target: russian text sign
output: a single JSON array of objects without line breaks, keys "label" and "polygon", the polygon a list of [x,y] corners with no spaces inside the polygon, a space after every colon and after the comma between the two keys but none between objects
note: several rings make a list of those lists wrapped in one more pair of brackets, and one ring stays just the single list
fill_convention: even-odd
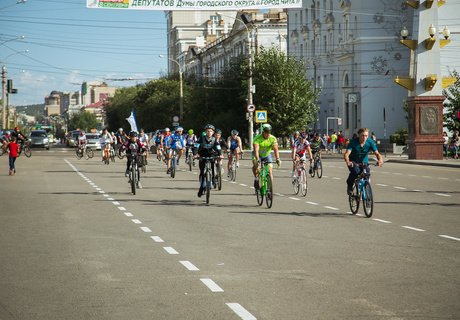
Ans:
[{"label": "russian text sign", "polygon": [[222,10],[261,9],[280,8],[301,8],[302,4],[302,0],[87,0],[87,8],[118,9],[149,10],[160,10],[164,11],[181,10],[205,10],[209,11]]}]

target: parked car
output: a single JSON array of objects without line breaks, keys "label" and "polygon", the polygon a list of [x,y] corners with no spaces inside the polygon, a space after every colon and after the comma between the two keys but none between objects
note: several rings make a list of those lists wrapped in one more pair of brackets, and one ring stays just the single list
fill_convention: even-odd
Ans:
[{"label": "parked car", "polygon": [[48,151],[50,146],[49,142],[49,139],[46,131],[44,130],[34,130],[30,132],[29,139],[30,142],[32,147],[45,147]]},{"label": "parked car", "polygon": [[100,135],[96,133],[86,133],[87,142],[87,146],[90,147],[95,150],[101,150],[100,137]]}]

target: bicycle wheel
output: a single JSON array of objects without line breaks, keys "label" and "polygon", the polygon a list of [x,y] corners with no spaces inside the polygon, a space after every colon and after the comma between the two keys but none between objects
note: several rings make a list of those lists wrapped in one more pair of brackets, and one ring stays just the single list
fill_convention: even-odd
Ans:
[{"label": "bicycle wheel", "polygon": [[315,163],[312,167],[311,165],[309,172],[311,177],[313,178],[315,176],[316,168]]},{"label": "bicycle wheel", "polygon": [[262,173],[260,173],[259,176],[259,189],[255,189],[256,196],[258,205],[260,206],[262,205],[264,196],[262,192],[261,188],[263,184],[263,178],[261,176]]},{"label": "bicycle wheel", "polygon": [[24,147],[24,155],[29,158],[30,158],[32,154],[31,151],[30,147],[27,145],[25,146]]},{"label": "bicycle wheel", "polygon": [[206,171],[206,204],[209,204],[210,198],[210,194],[212,187],[212,176],[211,171],[212,170],[208,169]]},{"label": "bicycle wheel", "polygon": [[170,174],[171,178],[175,178],[176,163],[177,159],[176,161],[176,157],[174,154],[171,159]]},{"label": "bicycle wheel", "polygon": [[78,148],[76,150],[76,157],[79,159],[81,159],[83,155],[82,149]]},{"label": "bicycle wheel", "polygon": [[305,168],[301,168],[300,176],[299,178],[299,182],[301,193],[304,197],[306,196],[308,191],[307,184],[307,176]]},{"label": "bicycle wheel", "polygon": [[217,182],[218,190],[220,191],[222,188],[222,177],[221,166],[219,165],[217,169],[218,170],[217,173]]},{"label": "bicycle wheel", "polygon": [[235,181],[236,179],[237,166],[236,165],[236,159],[234,156],[232,163],[231,170],[232,168],[231,181]]},{"label": "bicycle wheel", "polygon": [[117,151],[117,156],[119,159],[123,159],[125,156],[125,151],[121,151],[121,149],[119,149],[118,153]]},{"label": "bicycle wheel", "polygon": [[349,195],[349,203],[352,214],[356,214],[358,212],[360,204],[360,197],[358,188],[358,184],[356,181],[354,184],[353,182],[352,193],[353,194]]},{"label": "bicycle wheel", "polygon": [[294,176],[292,178],[292,183],[294,191],[295,194],[297,195],[299,193],[300,189],[299,178],[298,174],[298,170],[296,169],[295,168]]},{"label": "bicycle wheel", "polygon": [[187,159],[189,167],[189,171],[192,171],[192,167],[193,163],[191,154],[191,150],[189,150],[189,153]]},{"label": "bicycle wheel", "polygon": [[146,155],[143,155],[142,158],[142,164],[141,169],[142,173],[146,173]]},{"label": "bicycle wheel", "polygon": [[86,159],[91,158],[93,158],[94,154],[93,150],[89,147],[87,147],[86,154]]},{"label": "bicycle wheel", "polygon": [[134,196],[136,193],[136,181],[137,177],[136,174],[136,170],[134,161],[132,161],[131,164],[130,176],[131,190]]},{"label": "bicycle wheel", "polygon": [[368,218],[372,216],[373,210],[373,197],[372,190],[371,186],[369,182],[365,182],[365,183],[362,194],[363,205],[363,209],[365,214]]},{"label": "bicycle wheel", "polygon": [[265,199],[266,197],[266,203],[268,208],[271,208],[273,203],[273,195],[274,197],[273,190],[273,186],[272,181],[270,175],[267,175],[266,186],[266,194]]},{"label": "bicycle wheel", "polygon": [[320,159],[318,159],[316,169],[316,173],[318,178],[321,178],[322,176],[322,163]]}]

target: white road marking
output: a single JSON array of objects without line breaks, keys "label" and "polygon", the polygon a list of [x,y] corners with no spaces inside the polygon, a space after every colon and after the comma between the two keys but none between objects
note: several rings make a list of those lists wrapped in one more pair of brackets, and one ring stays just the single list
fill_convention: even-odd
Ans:
[{"label": "white road marking", "polygon": [[402,173],[395,172],[392,174],[397,175],[402,175]]},{"label": "white road marking", "polygon": [[199,268],[198,268],[189,261],[179,261],[180,263],[190,271],[199,271]]},{"label": "white road marking", "polygon": [[104,194],[105,192],[106,191],[100,190],[99,193]]},{"label": "white road marking", "polygon": [[402,226],[402,228],[410,229],[411,230],[418,231],[422,232],[427,230],[425,230],[413,227],[407,226]]},{"label": "white road marking", "polygon": [[318,205],[318,203],[309,201],[306,201],[307,204],[316,205]]},{"label": "white road marking", "polygon": [[124,212],[124,214],[128,217],[133,217],[133,214],[129,212]]},{"label": "white road marking", "polygon": [[372,220],[376,221],[389,224],[393,222],[391,222],[386,220],[379,219],[375,219],[375,218]]},{"label": "white road marking", "polygon": [[404,190],[408,189],[404,187],[394,186],[395,189]]},{"label": "white road marking", "polygon": [[107,198],[107,200],[111,201],[115,200],[112,198]]},{"label": "white road marking", "polygon": [[289,199],[296,200],[301,200],[299,198],[291,197],[289,197]]},{"label": "white road marking", "polygon": [[240,304],[236,303],[226,303],[226,305],[236,313],[241,319],[246,320],[257,320],[257,318],[255,317],[250,313],[243,307]]},{"label": "white road marking", "polygon": [[424,178],[432,178],[429,176],[421,176]]},{"label": "white road marking", "polygon": [[164,250],[168,253],[172,255],[176,255],[179,254],[174,248],[170,247],[163,247]]},{"label": "white road marking", "polygon": [[382,171],[381,172],[381,173],[386,174],[388,174],[390,172]]},{"label": "white road marking", "polygon": [[389,185],[383,184],[377,184],[379,183],[375,184],[378,186],[386,187]]},{"label": "white road marking", "polygon": [[256,189],[252,186],[249,188],[254,189]]},{"label": "white road marking", "polygon": [[414,174],[408,174],[408,176],[413,177],[417,176]]},{"label": "white road marking", "polygon": [[236,184],[236,182],[232,181],[229,183]]},{"label": "white road marking", "polygon": [[94,188],[98,191],[102,190],[102,189],[98,187]]},{"label": "white road marking", "polygon": [[277,195],[281,197],[284,197],[285,195],[278,193],[274,193]]},{"label": "white road marking", "polygon": [[132,219],[132,222],[136,224],[142,224],[142,222],[140,220],[136,219]]},{"label": "white road marking", "polygon": [[249,185],[244,184],[240,184],[240,186],[247,187]]},{"label": "white road marking", "polygon": [[324,175],[321,177],[327,178],[329,177]]},{"label": "white road marking", "polygon": [[158,236],[151,236],[151,239],[156,242],[161,243],[159,242],[163,242],[165,241]]},{"label": "white road marking", "polygon": [[201,278],[203,279],[199,279],[213,292],[224,292],[224,290],[219,286],[211,279],[207,278]]},{"label": "white road marking", "polygon": [[124,207],[119,206],[118,208],[120,211],[124,211],[127,209]]},{"label": "white road marking", "polygon": [[435,193],[435,195],[437,195],[447,197],[451,197],[451,195],[440,193]]},{"label": "white road marking", "polygon": [[324,208],[333,210],[337,210],[336,211],[340,209],[338,208],[337,208],[329,206],[324,206]]},{"label": "white road marking", "polygon": [[448,178],[442,177],[438,177],[439,180],[450,180]]},{"label": "white road marking", "polygon": [[441,237],[453,240],[460,241],[460,238],[458,238],[446,235],[438,235]]},{"label": "white road marking", "polygon": [[331,179],[336,180],[340,180],[342,179],[338,177],[334,177]]},{"label": "white road marking", "polygon": [[141,230],[147,233],[153,232],[152,231],[150,228],[146,227],[140,227]]},{"label": "white road marking", "polygon": [[355,215],[362,217],[366,217],[364,216],[366,215],[358,213],[358,214]]},{"label": "white road marking", "polygon": [[115,205],[120,205],[120,203],[116,201],[111,202]]},{"label": "white road marking", "polygon": [[421,190],[415,189],[412,191],[417,192],[424,192]]}]

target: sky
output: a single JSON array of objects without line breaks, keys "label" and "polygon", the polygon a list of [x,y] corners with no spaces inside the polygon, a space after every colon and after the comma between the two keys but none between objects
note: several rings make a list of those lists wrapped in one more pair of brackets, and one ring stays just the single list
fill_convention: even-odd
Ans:
[{"label": "sky", "polygon": [[[14,88],[18,89],[18,94],[10,94],[10,104],[18,106],[23,105],[44,103],[44,97],[54,90],[67,92],[80,90],[82,82],[95,80],[104,81],[110,86],[132,86],[167,74],[167,59],[158,56],[167,54],[165,15],[163,11],[117,10],[111,9],[86,9],[86,0],[28,0],[24,3],[17,3],[18,0],[0,0],[0,63],[6,66],[8,79],[13,79]],[[131,81],[117,81],[113,79],[135,79]]]}]

